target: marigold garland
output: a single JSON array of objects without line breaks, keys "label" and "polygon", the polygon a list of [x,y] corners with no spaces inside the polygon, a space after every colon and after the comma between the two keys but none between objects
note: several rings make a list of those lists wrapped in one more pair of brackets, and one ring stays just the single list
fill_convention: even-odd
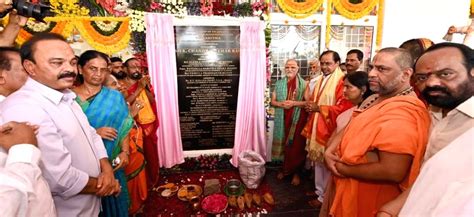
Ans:
[{"label": "marigold garland", "polygon": [[295,18],[301,19],[312,15],[319,10],[319,9],[323,2],[323,0],[309,0],[298,2],[294,0],[277,0],[277,3],[287,15],[292,17]]},{"label": "marigold garland", "polygon": [[381,44],[383,35],[383,29],[384,11],[384,0],[379,0],[378,10],[377,14],[378,18],[377,23],[376,44],[376,51],[377,51],[381,48]]},{"label": "marigold garland", "polygon": [[[60,22],[56,22],[56,23],[52,29],[48,29],[43,32],[50,32],[59,34],[66,38],[70,36],[74,27],[75,26],[71,23],[66,21],[58,21]],[[33,36],[31,33],[24,29],[21,29],[15,41],[18,45],[22,45],[22,44]]]},{"label": "marigold garland", "polygon": [[326,29],[325,44],[326,49],[329,49],[330,37],[331,24],[332,6],[332,0],[327,0],[327,8],[326,21],[327,21],[326,25]]},{"label": "marigold garland", "polygon": [[95,49],[102,52],[109,54],[115,53],[126,48],[130,40],[129,21],[128,19],[123,19],[123,22],[119,24],[120,26],[117,31],[109,36],[103,35],[95,29],[91,23],[91,20],[85,19],[75,21],[75,26],[81,35],[86,41],[89,44]]},{"label": "marigold garland", "polygon": [[377,4],[380,0],[362,0],[362,2],[358,4],[354,4],[350,2],[348,1],[350,0],[333,0],[334,2],[334,6],[339,13],[340,14],[346,18],[354,20],[359,19],[369,14]]}]

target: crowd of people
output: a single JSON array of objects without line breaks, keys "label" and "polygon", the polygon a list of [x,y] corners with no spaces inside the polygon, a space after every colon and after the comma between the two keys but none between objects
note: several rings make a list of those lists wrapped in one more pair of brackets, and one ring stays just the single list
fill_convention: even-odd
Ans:
[{"label": "crowd of people", "polygon": [[[310,60],[309,80],[301,78],[297,59],[287,59],[284,69],[286,76],[277,82],[272,94],[271,105],[276,108],[271,159],[284,162],[277,179],[291,176],[291,185],[301,184],[300,172],[308,161],[313,166],[315,191],[307,194],[316,197],[308,203],[321,209],[319,216],[472,216],[474,208],[473,154],[472,150],[474,106],[474,51],[467,46],[455,43],[434,43],[416,39],[408,41],[399,48],[384,48],[378,51],[365,71],[362,66],[364,53],[355,49],[347,53],[343,71],[340,55],[330,49],[320,54],[319,59]],[[136,213],[147,199],[148,192],[158,182],[159,172],[156,131],[159,125],[154,94],[149,78],[138,59],[132,58],[125,61],[94,50],[85,51],[77,57],[64,37],[50,33],[36,34],[18,49],[11,47],[18,31],[27,19],[11,11],[9,24],[0,35],[0,95],[7,97],[0,104],[0,193],[2,216],[126,216]],[[1,11],[10,8],[0,1]]]},{"label": "crowd of people", "polygon": [[474,106],[473,96],[474,92],[474,51],[466,45],[454,43],[424,44],[414,46],[410,41],[401,46],[409,48],[384,48],[378,51],[372,60],[368,71],[361,70],[362,51],[354,50],[348,51],[345,65],[347,72],[340,70],[341,59],[336,51],[324,51],[317,60],[310,61],[311,79],[305,82],[298,73],[298,60],[288,59],[285,65],[286,77],[278,81],[273,92],[271,104],[275,107],[275,125],[272,152],[272,159],[283,159],[282,169],[277,178],[281,179],[286,175],[293,174],[291,185],[300,184],[299,174],[308,159],[314,169],[315,192],[307,192],[308,196],[314,195],[317,199],[309,201],[310,206],[321,208],[319,216],[470,216],[474,213],[473,168],[473,154],[472,150]]},{"label": "crowd of people", "polygon": [[[18,49],[10,47],[0,47],[0,94],[7,97],[0,105],[2,130],[0,134],[2,161],[6,174],[2,173],[1,192],[14,192],[3,185],[18,188],[14,195],[19,200],[1,204],[2,210],[7,210],[7,216],[127,216],[138,211],[146,200],[148,192],[157,183],[159,171],[155,130],[158,126],[155,102],[149,79],[137,59],[132,58],[126,61],[123,67],[112,68],[109,56],[98,51],[90,50],[83,53],[78,57],[74,55],[73,50],[63,37],[52,33],[36,34]],[[28,167],[20,163],[29,163]],[[8,195],[1,194],[2,199]]]}]

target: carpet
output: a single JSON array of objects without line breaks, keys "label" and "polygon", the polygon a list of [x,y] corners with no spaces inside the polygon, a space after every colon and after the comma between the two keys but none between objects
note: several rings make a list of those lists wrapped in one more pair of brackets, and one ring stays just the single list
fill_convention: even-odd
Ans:
[{"label": "carpet", "polygon": [[[149,217],[164,216],[162,217],[171,216],[185,217],[190,216],[208,216],[202,209],[194,210],[189,202],[178,199],[177,195],[167,198],[163,197],[153,190],[148,194],[148,198],[143,209],[143,216]],[[227,180],[232,179],[237,179],[241,180],[237,170],[230,171],[201,171],[185,173],[160,175],[159,186],[168,183],[174,183],[180,186],[190,184],[195,184],[204,187],[204,181],[207,179],[219,179],[222,193]],[[272,206],[266,203],[262,199],[262,203],[261,207],[257,207],[254,203],[250,209],[247,207],[243,210],[229,206],[227,208],[220,216],[238,216],[238,214],[253,213],[253,214],[260,213],[267,213],[272,210]],[[257,193],[261,195],[268,193],[272,194],[270,187],[264,179],[257,189],[247,189],[248,192],[253,193]],[[201,201],[204,197],[202,194]]]}]

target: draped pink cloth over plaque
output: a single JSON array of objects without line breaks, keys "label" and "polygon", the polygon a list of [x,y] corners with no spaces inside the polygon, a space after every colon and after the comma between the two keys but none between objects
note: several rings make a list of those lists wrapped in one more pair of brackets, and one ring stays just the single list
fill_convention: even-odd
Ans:
[{"label": "draped pink cloth over plaque", "polygon": [[177,79],[174,33],[173,22],[173,16],[168,14],[147,13],[145,16],[146,28],[146,45],[148,66],[151,79],[155,92],[155,97],[157,104],[157,112],[160,123],[157,133],[158,141],[158,149],[159,163],[161,167],[169,168],[177,164],[183,163],[184,161],[180,128],[179,117]]},{"label": "draped pink cloth over plaque", "polygon": [[266,68],[264,26],[263,21],[243,21],[240,26],[240,74],[238,98],[236,124],[234,144],[231,163],[237,167],[238,165],[238,157],[241,152],[247,150],[251,150],[257,152],[266,160],[266,135],[264,97],[264,93],[266,85]]}]

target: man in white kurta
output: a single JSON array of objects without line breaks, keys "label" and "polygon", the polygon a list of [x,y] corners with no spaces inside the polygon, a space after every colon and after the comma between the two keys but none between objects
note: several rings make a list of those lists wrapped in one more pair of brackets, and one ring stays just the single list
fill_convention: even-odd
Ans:
[{"label": "man in white kurta", "polygon": [[91,126],[81,108],[73,99],[77,96],[69,89],[73,84],[77,71],[77,60],[71,48],[61,36],[53,34],[38,34],[22,45],[21,52],[23,65],[29,76],[24,86],[6,98],[0,107],[1,115],[4,122],[14,121],[27,122],[39,126],[37,136],[38,146],[42,153],[42,163],[40,167],[52,193],[58,216],[98,216],[100,207],[100,197],[111,195],[120,191],[118,182],[114,178],[112,168],[108,160],[106,151],[101,138]]},{"label": "man in white kurta", "polygon": [[35,216],[48,217],[55,217],[56,213],[50,191],[46,182],[42,176],[40,168],[38,167],[41,155],[39,149],[35,147],[37,144],[33,128],[24,124],[10,122],[0,127],[0,208],[1,216],[6,217],[31,217]]}]

